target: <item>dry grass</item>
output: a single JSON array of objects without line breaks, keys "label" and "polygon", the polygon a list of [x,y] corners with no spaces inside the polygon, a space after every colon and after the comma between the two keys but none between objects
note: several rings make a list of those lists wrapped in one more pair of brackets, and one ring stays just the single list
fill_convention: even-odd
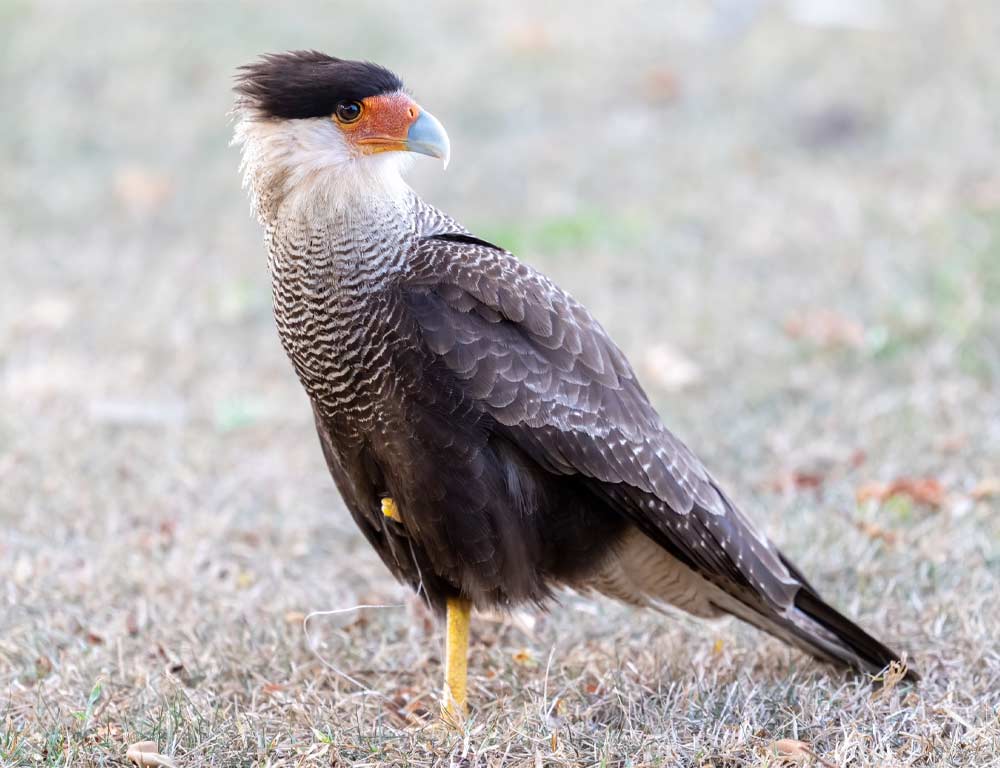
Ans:
[{"label": "dry grass", "polygon": [[[46,9],[0,1],[0,176],[0,635],[0,765],[124,765],[127,744],[149,738],[181,765],[778,765],[768,745],[797,738],[834,766],[990,766],[1000,751],[1000,493],[1000,176],[996,171],[1000,75],[996,3],[886,2],[837,26],[816,26],[817,1],[619,6],[569,19],[533,2],[478,12],[457,4],[398,8],[151,5]],[[420,99],[448,125],[456,152],[448,174],[422,163],[413,181],[428,197],[548,271],[595,310],[637,363],[667,421],[699,451],[744,505],[835,602],[913,657],[925,682],[883,690],[828,669],[737,623],[704,626],[567,595],[549,616],[477,619],[471,660],[473,713],[465,735],[434,727],[440,667],[439,629],[388,577],[348,521],[323,467],[304,399],[275,340],[260,238],[239,189],[225,118],[231,69],[261,50],[308,46],[374,58],[401,70]],[[856,503],[857,489],[903,477],[934,478],[942,492],[917,502],[902,495]],[[402,608],[314,618],[309,627],[319,655],[381,695],[365,695],[330,671],[308,646],[302,615],[362,603],[404,603]]]}]

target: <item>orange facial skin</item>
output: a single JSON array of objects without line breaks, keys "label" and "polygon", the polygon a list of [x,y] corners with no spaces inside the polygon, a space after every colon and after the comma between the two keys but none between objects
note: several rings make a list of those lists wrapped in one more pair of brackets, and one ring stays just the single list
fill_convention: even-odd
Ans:
[{"label": "orange facial skin", "polygon": [[390,151],[401,151],[406,150],[407,133],[411,125],[418,119],[421,109],[415,102],[403,93],[394,93],[365,98],[361,103],[362,109],[361,116],[353,122],[348,123],[340,120],[335,113],[331,118],[335,121],[342,132],[358,146],[363,153],[368,154]]}]

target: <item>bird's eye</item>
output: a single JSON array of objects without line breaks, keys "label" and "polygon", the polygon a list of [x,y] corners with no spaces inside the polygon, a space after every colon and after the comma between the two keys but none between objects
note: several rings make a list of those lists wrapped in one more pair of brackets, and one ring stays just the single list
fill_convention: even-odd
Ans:
[{"label": "bird's eye", "polygon": [[352,101],[344,101],[336,104],[336,116],[338,120],[344,123],[354,123],[361,115],[362,111],[362,107],[360,103]]}]

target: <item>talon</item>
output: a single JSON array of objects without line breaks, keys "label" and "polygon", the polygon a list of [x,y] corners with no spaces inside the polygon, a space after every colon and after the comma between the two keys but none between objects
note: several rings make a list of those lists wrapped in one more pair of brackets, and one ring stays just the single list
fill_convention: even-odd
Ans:
[{"label": "talon", "polygon": [[384,516],[399,522],[403,522],[397,506],[392,498],[387,497],[381,499],[381,510]]}]

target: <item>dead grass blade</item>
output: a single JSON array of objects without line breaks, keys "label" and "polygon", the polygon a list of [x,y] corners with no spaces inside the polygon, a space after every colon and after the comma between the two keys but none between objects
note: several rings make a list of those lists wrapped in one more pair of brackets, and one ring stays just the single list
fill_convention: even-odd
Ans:
[{"label": "dead grass blade", "polygon": [[784,764],[806,764],[810,759],[814,760],[825,768],[838,768],[834,764],[827,761],[813,751],[809,744],[798,740],[785,738],[772,742],[768,748],[769,754],[777,758]]}]

